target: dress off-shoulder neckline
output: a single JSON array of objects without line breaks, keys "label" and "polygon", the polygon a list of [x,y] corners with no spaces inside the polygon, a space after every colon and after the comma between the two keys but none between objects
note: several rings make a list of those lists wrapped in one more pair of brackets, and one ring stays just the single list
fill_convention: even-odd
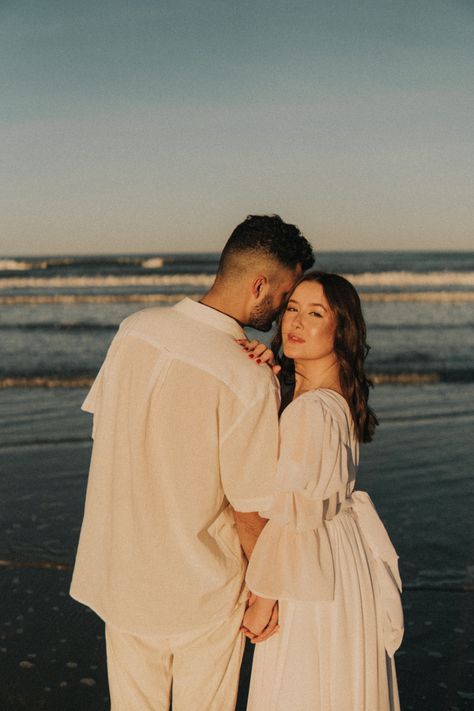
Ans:
[{"label": "dress off-shoulder neckline", "polygon": [[296,402],[301,398],[310,395],[312,395],[323,392],[329,393],[337,396],[342,401],[346,408],[350,411],[350,407],[347,401],[342,394],[330,388],[313,388],[313,389],[306,391],[292,400],[289,404],[286,409]]}]

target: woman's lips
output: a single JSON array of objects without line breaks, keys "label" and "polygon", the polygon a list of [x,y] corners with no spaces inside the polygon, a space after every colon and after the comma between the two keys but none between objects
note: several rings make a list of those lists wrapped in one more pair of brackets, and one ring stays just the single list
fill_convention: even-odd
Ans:
[{"label": "woman's lips", "polygon": [[288,341],[289,341],[293,343],[303,343],[305,342],[304,339],[299,336],[295,334],[289,333],[287,337]]}]

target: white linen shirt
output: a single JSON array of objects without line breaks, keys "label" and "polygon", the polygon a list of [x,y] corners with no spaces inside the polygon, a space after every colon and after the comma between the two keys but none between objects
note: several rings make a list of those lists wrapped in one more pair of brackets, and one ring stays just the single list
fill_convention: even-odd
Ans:
[{"label": "white linen shirt", "polygon": [[82,408],[93,414],[93,446],[84,516],[70,594],[93,609],[104,621],[132,634],[170,635],[197,629],[230,614],[243,594],[245,566],[230,507],[243,512],[264,510],[271,501],[278,451],[278,383],[267,366],[258,366],[244,355],[235,340],[246,336],[235,319],[187,298],[171,308],[150,308],[131,315],[122,323]]}]

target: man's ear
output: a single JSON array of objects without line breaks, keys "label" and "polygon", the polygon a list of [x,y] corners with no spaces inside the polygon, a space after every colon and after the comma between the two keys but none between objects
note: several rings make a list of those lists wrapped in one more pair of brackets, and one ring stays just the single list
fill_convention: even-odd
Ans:
[{"label": "man's ear", "polygon": [[268,284],[268,280],[266,276],[262,275],[258,275],[253,281],[252,286],[252,295],[256,298],[260,298],[265,290],[265,288]]}]

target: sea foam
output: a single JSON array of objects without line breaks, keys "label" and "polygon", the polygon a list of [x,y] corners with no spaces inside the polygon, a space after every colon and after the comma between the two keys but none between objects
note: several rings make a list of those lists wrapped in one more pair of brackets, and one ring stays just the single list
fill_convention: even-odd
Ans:
[{"label": "sea foam", "polygon": [[196,286],[208,288],[212,285],[215,277],[207,274],[176,274],[168,275],[91,276],[47,277],[43,278],[33,277],[7,277],[0,279],[0,289],[32,288],[39,289],[96,288],[127,287],[143,286],[148,287],[187,286]]},{"label": "sea foam", "polygon": [[[7,276],[0,279],[0,290],[26,288],[43,289],[93,288],[134,287],[147,287],[192,286],[208,288],[213,284],[216,275],[200,273],[186,273],[182,274],[167,274],[84,276],[26,277]],[[424,287],[429,288],[450,287],[474,287],[474,272],[470,271],[464,272],[445,271],[429,272],[390,271],[386,272],[351,274],[344,274],[357,287]],[[160,257],[143,261],[143,266],[150,268],[157,268],[163,265],[163,261]],[[25,261],[23,269],[31,267]]]},{"label": "sea foam", "polygon": [[14,259],[0,259],[0,271],[22,271],[29,270],[33,268],[33,263]]},{"label": "sea foam", "polygon": [[[197,300],[201,297],[205,290],[204,288],[200,292],[192,293],[159,294],[149,293],[128,293],[78,294],[36,294],[8,295],[0,296],[0,305],[41,304],[106,303],[115,303],[174,304],[186,297]],[[363,302],[469,302],[474,301],[474,291],[421,291],[419,292],[361,292],[360,297]]]}]

